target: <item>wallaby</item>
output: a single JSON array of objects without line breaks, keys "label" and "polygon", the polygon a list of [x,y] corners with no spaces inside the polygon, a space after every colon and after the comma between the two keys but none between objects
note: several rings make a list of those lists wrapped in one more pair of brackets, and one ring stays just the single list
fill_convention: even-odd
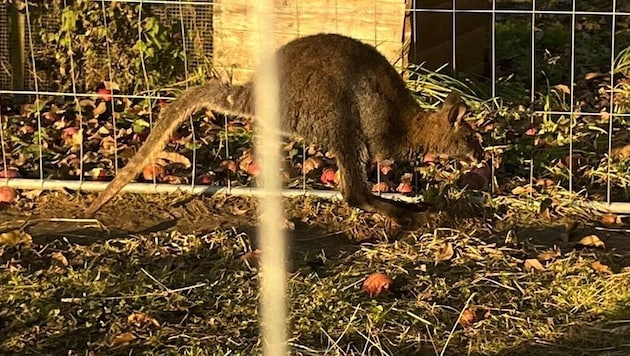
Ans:
[{"label": "wallaby", "polygon": [[[325,146],[335,155],[340,173],[340,192],[349,205],[371,212],[381,213],[400,224],[407,224],[412,213],[404,205],[371,194],[367,177],[367,166],[372,160],[379,161],[384,159],[405,160],[414,159],[425,152],[476,161],[483,158],[483,148],[473,129],[463,120],[467,109],[455,93],[449,94],[441,108],[434,112],[423,110],[411,94],[402,78],[385,58],[374,47],[354,39],[336,34],[316,34],[293,40],[278,49],[280,96],[280,111],[283,131]],[[189,88],[164,109],[143,146],[94,201],[84,213],[91,217],[128,183],[163,150],[172,134],[189,115],[204,108],[223,114],[249,118],[255,118],[253,92],[255,76],[243,85],[232,85],[213,79],[202,85]]]}]

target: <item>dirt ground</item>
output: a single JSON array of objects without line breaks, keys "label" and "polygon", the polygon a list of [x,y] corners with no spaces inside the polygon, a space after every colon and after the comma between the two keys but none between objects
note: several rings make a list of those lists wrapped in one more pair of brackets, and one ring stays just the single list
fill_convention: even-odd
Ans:
[{"label": "dirt ground", "polygon": [[[23,200],[19,204],[3,207],[0,213],[0,232],[8,231],[22,228],[32,236],[35,243],[42,244],[59,239],[70,239],[73,243],[86,244],[99,240],[162,231],[177,231],[183,234],[201,234],[216,230],[233,230],[246,233],[250,236],[255,235],[257,223],[257,200],[253,198],[220,195],[214,196],[194,196],[186,194],[159,194],[151,195],[125,194],[114,199],[98,212],[95,220],[83,220],[81,214],[96,194],[81,194],[62,192],[46,192],[30,200]],[[394,226],[379,215],[363,213],[348,207],[346,203],[314,198],[301,197],[285,199],[286,229],[289,241],[299,249],[320,249],[329,245],[334,246],[377,240],[395,240],[409,233]],[[450,211],[443,211],[440,218],[425,227],[459,228],[462,224],[473,225],[491,240],[504,240],[509,232],[516,234],[519,241],[525,241],[534,245],[567,248],[574,245],[582,237],[593,234],[598,235],[609,249],[617,250],[621,253],[630,252],[630,229],[620,226],[613,228],[600,226],[595,216],[592,220],[573,220],[575,227],[567,231],[565,220],[506,219],[497,221],[489,212],[471,211],[474,216],[449,218]]]}]

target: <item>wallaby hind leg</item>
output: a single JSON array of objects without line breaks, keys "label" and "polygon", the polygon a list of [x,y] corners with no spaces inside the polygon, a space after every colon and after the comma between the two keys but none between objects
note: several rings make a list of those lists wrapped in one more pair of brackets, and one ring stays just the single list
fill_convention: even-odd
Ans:
[{"label": "wallaby hind leg", "polygon": [[[340,175],[339,189],[345,201],[350,205],[361,209],[367,212],[377,212],[375,208],[370,204],[372,195],[369,189],[367,179],[367,174],[365,169],[365,165],[357,160],[348,160],[347,154],[339,154],[335,153]],[[348,164],[345,162],[357,162],[354,164]]]},{"label": "wallaby hind leg", "polygon": [[359,208],[367,212],[372,212],[379,213],[391,219],[400,226],[409,227],[426,222],[425,213],[418,213],[417,209],[413,209],[413,205],[402,202],[397,202],[376,196],[372,194],[368,186],[366,164],[357,157],[353,157],[351,152],[346,152],[339,154],[335,153],[340,172],[340,180],[339,184],[341,193],[343,197],[349,205]]}]

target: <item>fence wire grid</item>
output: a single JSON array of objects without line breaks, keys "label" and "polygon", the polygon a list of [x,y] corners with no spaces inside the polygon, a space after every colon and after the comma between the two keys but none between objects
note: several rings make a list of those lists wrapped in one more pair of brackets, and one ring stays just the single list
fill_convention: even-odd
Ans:
[{"label": "fence wire grid", "polygon": [[[173,87],[181,89],[212,75],[213,15],[225,2],[158,0],[102,0],[69,2],[65,0],[43,5],[39,2],[24,1],[19,10],[26,24],[18,39],[9,19],[9,4],[0,4],[0,102],[2,114],[2,160],[5,171],[20,160],[22,178],[6,180],[6,184],[19,188],[65,188],[97,191],[105,188],[104,171],[111,177],[120,168],[119,163],[133,151],[131,145],[120,141],[126,135],[140,141],[148,133],[135,126],[151,126],[157,117],[155,109],[175,97]],[[423,20],[440,17],[439,23],[448,30],[448,58],[442,65],[428,70],[447,71],[467,84],[467,75],[485,77],[479,97],[495,109],[500,109],[503,98],[512,94],[514,87],[521,87],[520,96],[529,98],[521,104],[532,106],[527,112],[531,127],[535,127],[534,117],[541,117],[549,126],[556,120],[569,120],[566,142],[567,162],[567,188],[570,193],[585,190],[573,179],[576,168],[575,129],[592,119],[606,117],[604,164],[600,179],[605,185],[605,202],[613,202],[612,163],[614,135],[624,135],[626,118],[630,116],[625,106],[612,99],[622,88],[617,75],[629,65],[622,56],[630,46],[630,5],[616,1],[455,1],[430,1],[408,0],[405,13],[411,24],[411,47],[408,51],[411,65],[423,65],[422,54],[435,49],[423,49]],[[184,179],[171,174],[158,180],[155,174],[143,183],[131,183],[124,191],[147,192],[170,192],[181,190],[195,193],[224,191],[230,194],[258,194],[254,190],[234,179],[238,174],[230,165],[243,160],[248,151],[241,149],[251,141],[240,129],[245,124],[224,119],[220,133],[212,137],[217,146],[212,150],[199,151],[208,141],[197,130],[216,130],[207,119],[200,123],[192,116],[177,144],[185,146],[191,162],[179,172],[186,172]],[[52,115],[38,105],[65,107],[70,100],[78,108],[76,125],[82,141],[72,142],[73,130],[61,126],[60,135],[77,146],[69,154],[53,153],[44,127],[55,126]],[[584,72],[606,79],[596,90],[607,93],[610,100],[597,110],[583,103],[588,100],[575,94]],[[106,144],[93,142],[83,132],[96,125],[82,109],[92,99],[90,110],[105,110],[109,115],[92,134],[107,138]],[[301,178],[287,183],[289,195],[312,194],[332,196],[334,191],[309,188],[307,174],[302,170]],[[11,50],[15,41],[23,41],[22,61],[26,72],[22,88],[16,88]],[[541,92],[551,93],[550,88],[567,97],[563,105],[534,105]],[[92,20],[103,44],[91,43],[85,23],[75,19]],[[301,142],[292,148],[304,168],[309,147]],[[471,44],[465,35],[484,27],[488,39]],[[228,178],[219,183],[212,168],[198,162],[205,160],[224,165],[215,171],[226,174]],[[529,166],[529,185],[534,186],[536,161],[533,156],[521,160]],[[67,56],[60,69],[48,57],[52,50]],[[152,61],[159,56],[174,56],[163,68],[156,67]],[[138,103],[131,116],[121,111],[126,102]],[[89,148],[110,152],[106,159],[99,160]],[[485,51],[482,63],[464,63],[467,57],[479,58],[480,51]],[[151,41],[167,43],[169,47],[158,54],[158,47],[151,47]],[[71,11],[79,3],[90,12],[82,16]],[[627,172],[617,172],[619,184],[625,189]],[[143,119],[121,128],[120,119]],[[137,49],[137,57],[117,51],[131,48]],[[129,4],[123,16],[111,9]],[[118,27],[128,20],[128,29],[135,28],[135,35]],[[128,90],[117,92],[114,87],[123,82]],[[375,0],[364,5],[379,8],[380,1]],[[139,71],[133,79],[125,66]],[[381,169],[376,168],[377,185],[381,182]],[[341,10],[346,4],[335,1],[335,10]],[[588,47],[599,42],[597,55]],[[74,20],[78,28],[64,28]],[[59,163],[71,167],[60,172]],[[104,97],[107,107],[97,107]],[[13,117],[25,113],[28,118],[17,119]],[[18,133],[10,133],[10,127],[17,128]],[[212,183],[203,183],[208,174]],[[96,69],[85,67],[89,61]],[[562,69],[553,66],[564,62]],[[108,82],[103,88],[95,84]],[[568,50],[567,56],[557,55]]]}]

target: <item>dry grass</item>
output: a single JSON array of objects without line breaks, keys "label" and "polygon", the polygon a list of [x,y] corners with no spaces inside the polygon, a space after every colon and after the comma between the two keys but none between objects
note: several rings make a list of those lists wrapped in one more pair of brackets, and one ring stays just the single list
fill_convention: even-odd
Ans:
[{"label": "dry grass", "polygon": [[[630,350],[629,324],[630,280],[628,249],[613,236],[598,231],[606,249],[576,248],[576,241],[595,224],[582,217],[593,212],[562,207],[541,215],[536,209],[546,197],[536,194],[530,199],[495,201],[480,208],[460,199],[434,222],[413,233],[399,233],[378,216],[361,213],[342,204],[304,197],[287,201],[286,208],[295,228],[289,231],[291,246],[288,281],[290,306],[290,345],[293,353],[305,355],[349,355],[576,354],[626,355]],[[89,242],[75,236],[41,242],[36,230],[31,230],[34,242],[0,246],[0,328],[0,348],[3,354],[66,354],[245,355],[260,353],[258,333],[258,274],[251,254],[257,244],[253,230],[220,228],[202,233],[183,233],[175,229],[155,233],[133,234]],[[394,279],[394,290],[370,299],[361,289],[363,278],[376,271],[386,272]],[[554,258],[541,262],[545,270],[525,271],[524,261],[552,248],[560,251]],[[567,219],[579,219],[583,222],[566,243],[553,226]],[[233,205],[255,212],[255,204],[244,205],[244,199],[215,197],[204,201],[207,206],[222,200],[224,210]],[[597,260],[611,268],[612,274],[596,271],[591,264]],[[440,252],[448,243],[453,249],[452,257]],[[63,207],[63,197],[49,197],[49,201],[58,200]],[[137,210],[138,200],[130,206]]]}]

